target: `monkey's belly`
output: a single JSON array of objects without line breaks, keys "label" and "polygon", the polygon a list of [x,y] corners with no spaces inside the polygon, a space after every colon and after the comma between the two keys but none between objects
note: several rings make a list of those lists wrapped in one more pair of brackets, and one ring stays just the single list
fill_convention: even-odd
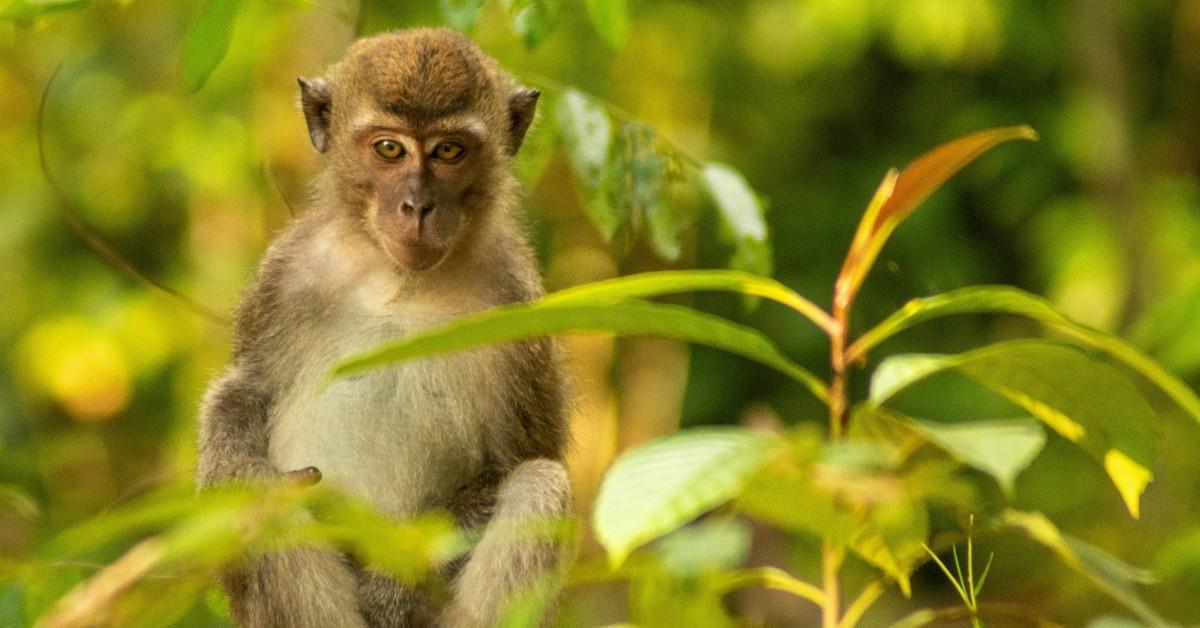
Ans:
[{"label": "monkey's belly", "polygon": [[481,471],[486,445],[487,421],[503,420],[496,412],[506,404],[496,382],[503,381],[498,349],[487,349],[466,354],[451,355],[369,372],[361,376],[336,381],[321,390],[320,378],[310,377],[310,385],[298,387],[307,391],[283,402],[271,425],[270,454],[273,463],[283,471],[315,466],[322,472],[323,481],[354,495],[368,499],[385,513],[402,517],[438,506],[454,491]]}]

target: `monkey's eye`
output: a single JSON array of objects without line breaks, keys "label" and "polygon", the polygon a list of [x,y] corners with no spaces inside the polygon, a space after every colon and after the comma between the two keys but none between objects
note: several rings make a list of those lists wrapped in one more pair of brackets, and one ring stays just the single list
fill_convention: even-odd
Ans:
[{"label": "monkey's eye", "polygon": [[405,155],[405,149],[400,143],[390,139],[383,139],[374,143],[373,147],[375,152],[380,156],[389,160],[395,160]]},{"label": "monkey's eye", "polygon": [[437,145],[433,152],[433,156],[437,159],[445,161],[454,161],[461,157],[465,150],[464,145],[454,142],[442,142]]}]

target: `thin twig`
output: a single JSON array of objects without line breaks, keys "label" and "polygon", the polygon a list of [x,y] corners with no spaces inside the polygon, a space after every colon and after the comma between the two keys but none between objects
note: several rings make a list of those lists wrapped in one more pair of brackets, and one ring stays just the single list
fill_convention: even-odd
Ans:
[{"label": "thin twig", "polygon": [[230,323],[229,319],[195,300],[160,282],[147,276],[86,224],[72,206],[67,197],[52,175],[47,160],[45,146],[45,112],[52,84],[62,68],[61,63],[52,73],[43,90],[37,114],[36,130],[38,155],[41,171],[48,187],[68,225],[87,246],[111,265],[133,279],[170,297],[194,313],[215,324],[227,327]]}]

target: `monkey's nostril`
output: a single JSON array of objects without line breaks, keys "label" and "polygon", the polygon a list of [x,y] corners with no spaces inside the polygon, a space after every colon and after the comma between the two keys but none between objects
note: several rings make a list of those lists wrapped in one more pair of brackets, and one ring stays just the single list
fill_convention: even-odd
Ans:
[{"label": "monkey's nostril", "polygon": [[434,204],[430,203],[422,206],[420,212],[420,217],[425,217],[434,210]]},{"label": "monkey's nostril", "polygon": [[414,206],[410,202],[406,201],[401,204],[400,210],[402,215],[409,216],[413,214],[415,210]]}]

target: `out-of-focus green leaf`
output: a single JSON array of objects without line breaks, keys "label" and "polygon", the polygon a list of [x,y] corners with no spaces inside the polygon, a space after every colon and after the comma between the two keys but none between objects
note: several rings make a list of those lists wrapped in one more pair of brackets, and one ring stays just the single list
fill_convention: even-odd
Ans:
[{"label": "out-of-focus green leaf", "polygon": [[1139,517],[1139,497],[1152,477],[1149,470],[1155,453],[1154,412],[1137,388],[1119,371],[1071,346],[1036,340],[1017,340],[993,345],[955,356],[907,355],[889,357],[878,367],[872,378],[870,400],[880,405],[905,388],[939,371],[950,369],[958,370],[1012,401],[1101,461],[1133,516]]},{"label": "out-of-focus green leaf", "polygon": [[609,240],[630,217],[630,205],[614,205],[605,193],[604,186],[612,141],[612,131],[609,118],[603,106],[588,96],[574,89],[568,89],[562,93],[555,110],[559,130],[567,156],[582,186],[585,198],[585,206],[592,220],[605,238]]},{"label": "out-of-focus green leaf", "polygon": [[184,44],[182,61],[184,78],[188,89],[195,91],[203,87],[211,74],[224,58],[228,50],[232,37],[235,22],[242,5],[241,0],[208,0],[203,9],[187,33]]},{"label": "out-of-focus green leaf", "polygon": [[519,9],[512,22],[513,29],[521,38],[527,49],[536,48],[552,31],[559,17],[561,9],[561,0],[532,0]]},{"label": "out-of-focus green leaf", "polygon": [[615,568],[638,546],[671,531],[712,508],[737,496],[750,478],[783,444],[783,440],[773,435],[728,427],[687,430],[649,443],[626,453],[617,460],[606,474],[597,496],[593,516],[597,538],[608,552],[610,564]]},{"label": "out-of-focus green leaf", "polygon": [[905,598],[911,596],[910,574],[923,559],[923,545],[929,537],[929,522],[927,509],[923,503],[913,500],[902,500],[873,506],[867,512],[866,520],[857,527],[850,541],[850,547],[855,553],[880,569],[896,582]]},{"label": "out-of-focus green leaf", "polygon": [[439,328],[406,337],[344,360],[335,367],[333,376],[340,377],[387,364],[483,346],[569,332],[611,332],[628,335],[646,335],[682,339],[732,352],[773,367],[801,382],[821,399],[827,399],[828,391],[820,380],[785,356],[761,332],[681,306],[645,303],[549,306],[536,303],[496,308],[451,322]]},{"label": "out-of-focus green leaf", "polygon": [[1044,431],[1035,421],[1028,419],[1003,419],[951,424],[922,421],[913,422],[920,433],[963,463],[987,473],[997,480],[1006,493],[1011,494],[1014,480],[1033,460],[1044,446],[1046,437]]},{"label": "out-of-focus green leaf", "polygon": [[[667,182],[667,161],[665,156],[656,149],[656,135],[650,128],[638,123],[625,123],[618,132],[611,156],[607,176],[609,205],[617,210],[619,214],[629,216],[637,226],[645,219],[666,213],[665,187]],[[679,253],[678,231],[674,233],[676,239],[671,240],[671,233],[660,230],[650,240],[657,253],[668,259],[674,259]],[[657,224],[662,225],[661,217]]]},{"label": "out-of-focus green leaf", "polygon": [[1147,605],[1136,590],[1136,585],[1155,583],[1153,573],[1129,565],[1097,547],[1064,534],[1043,513],[1006,510],[1000,520],[1002,525],[1019,531],[1048,548],[1069,566],[1089,579],[1092,583],[1139,617],[1145,623],[1156,628],[1165,628],[1171,625]]},{"label": "out-of-focus green leaf", "polygon": [[762,275],[770,275],[772,269],[764,206],[741,174],[728,165],[710,162],[703,167],[701,174],[705,189],[717,208],[723,232],[735,249],[730,267]]},{"label": "out-of-focus green leaf", "polygon": [[89,4],[90,0],[12,0],[0,13],[0,20],[29,20],[49,13],[81,8]]},{"label": "out-of-focus green leaf", "polygon": [[727,571],[743,564],[749,552],[751,535],[749,527],[743,522],[738,520],[702,521],[701,522],[681,528],[656,542],[654,549],[665,569],[675,577],[684,578]]},{"label": "out-of-focus green leaf", "polygon": [[443,20],[452,27],[461,31],[468,31],[474,28],[479,16],[479,11],[485,0],[439,0],[438,4]]},{"label": "out-of-focus green leaf", "polygon": [[615,49],[622,47],[628,35],[629,27],[628,9],[626,0],[586,0],[586,8],[591,21],[596,30],[606,42]]},{"label": "out-of-focus green leaf", "polygon": [[1196,420],[1200,422],[1200,400],[1192,389],[1133,346],[1121,339],[1070,320],[1042,298],[1009,286],[980,286],[966,288],[930,297],[911,300],[901,309],[863,335],[851,345],[848,351],[850,361],[862,358],[874,347],[897,333],[915,325],[944,316],[975,313],[1002,313],[1023,316],[1051,326],[1074,339],[1106,353],[1139,373],[1157,386]]},{"label": "out-of-focus green leaf", "polygon": [[34,519],[40,515],[40,510],[37,503],[23,491],[15,486],[7,485],[0,485],[0,508],[9,507],[20,516],[27,519]]},{"label": "out-of-focus green leaf", "polygon": [[11,581],[0,585],[0,625],[7,626],[20,626],[25,624],[24,613],[24,592],[19,582]]}]

